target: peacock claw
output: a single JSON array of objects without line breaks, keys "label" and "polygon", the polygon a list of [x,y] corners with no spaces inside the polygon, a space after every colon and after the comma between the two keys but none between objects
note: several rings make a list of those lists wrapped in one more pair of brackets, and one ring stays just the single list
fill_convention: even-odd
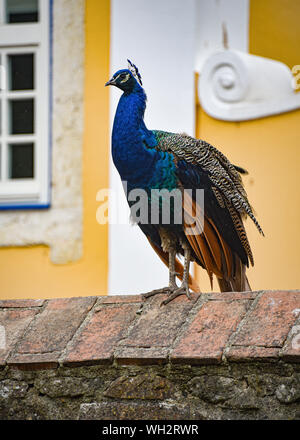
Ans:
[{"label": "peacock claw", "polygon": [[170,294],[168,296],[168,298],[167,298],[161,302],[160,306],[168,304],[170,302],[177,297],[185,294],[190,301],[191,299],[191,295],[188,287],[187,286],[183,286],[175,290]]},{"label": "peacock claw", "polygon": [[177,285],[175,286],[168,286],[160,289],[156,289],[146,293],[142,294],[142,297],[146,299],[151,297],[157,294],[165,294],[170,295],[177,289],[178,289]]},{"label": "peacock claw", "polygon": [[178,286],[169,286],[164,288],[153,290],[149,292],[142,294],[142,297],[145,299],[149,298],[157,294],[167,294],[167,298],[161,302],[160,306],[168,304],[170,302],[177,297],[185,294],[190,301],[191,299],[191,294],[189,289],[189,285],[183,284],[182,286],[178,288]]}]

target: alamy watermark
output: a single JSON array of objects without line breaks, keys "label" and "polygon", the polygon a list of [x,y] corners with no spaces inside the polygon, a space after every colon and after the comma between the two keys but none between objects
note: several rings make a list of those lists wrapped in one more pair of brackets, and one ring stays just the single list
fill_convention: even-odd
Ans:
[{"label": "alamy watermark", "polygon": [[[191,235],[198,234],[203,231],[204,219],[204,189],[186,189],[182,190],[176,188],[171,190],[163,189],[152,189],[148,192],[142,188],[136,188],[128,190],[127,182],[123,181],[122,184],[130,206],[130,215],[132,222],[141,224],[164,225],[184,225],[186,234]],[[128,214],[122,207],[124,200],[124,193],[110,189],[102,189],[97,192],[96,200],[101,202],[96,213],[96,219],[99,224],[128,224]]]}]

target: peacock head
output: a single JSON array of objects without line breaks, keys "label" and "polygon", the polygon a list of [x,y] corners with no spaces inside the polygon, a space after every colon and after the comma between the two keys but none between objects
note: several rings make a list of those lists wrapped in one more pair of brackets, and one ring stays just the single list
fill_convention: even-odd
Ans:
[{"label": "peacock head", "polygon": [[115,86],[127,93],[131,93],[135,88],[141,88],[142,84],[141,76],[139,72],[137,67],[128,59],[128,69],[123,69],[116,72],[112,77],[104,86],[113,85]]}]

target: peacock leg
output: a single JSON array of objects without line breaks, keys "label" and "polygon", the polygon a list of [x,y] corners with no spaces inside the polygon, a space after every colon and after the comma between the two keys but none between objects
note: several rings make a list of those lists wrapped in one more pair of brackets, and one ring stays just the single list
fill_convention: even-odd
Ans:
[{"label": "peacock leg", "polygon": [[191,253],[189,248],[185,247],[184,252],[184,272],[181,286],[169,294],[168,298],[163,301],[162,301],[161,305],[165,305],[177,297],[184,294],[190,299],[191,299],[189,287],[189,271],[190,265]]},{"label": "peacock leg", "polygon": [[143,295],[144,298],[148,298],[153,296],[157,294],[160,294],[165,293],[169,295],[173,293],[178,287],[176,283],[176,278],[177,272],[176,274],[175,267],[176,251],[177,250],[173,249],[169,251],[169,286],[164,288],[158,289],[148,292],[144,294]]},{"label": "peacock leg", "polygon": [[169,253],[169,290],[172,291],[173,291],[178,288],[176,281],[176,277],[177,273],[175,269],[176,250],[174,249],[172,249]]}]

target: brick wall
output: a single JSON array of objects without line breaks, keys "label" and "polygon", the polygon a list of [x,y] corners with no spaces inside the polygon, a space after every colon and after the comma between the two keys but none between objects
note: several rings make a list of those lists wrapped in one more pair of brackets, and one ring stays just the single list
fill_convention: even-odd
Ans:
[{"label": "brick wall", "polygon": [[164,295],[158,295],[145,302],[141,296],[80,297],[63,299],[0,301],[0,418],[5,419],[260,419],[300,419],[300,291],[262,291],[258,292],[194,294],[192,301],[180,296],[168,305],[159,307]]}]

